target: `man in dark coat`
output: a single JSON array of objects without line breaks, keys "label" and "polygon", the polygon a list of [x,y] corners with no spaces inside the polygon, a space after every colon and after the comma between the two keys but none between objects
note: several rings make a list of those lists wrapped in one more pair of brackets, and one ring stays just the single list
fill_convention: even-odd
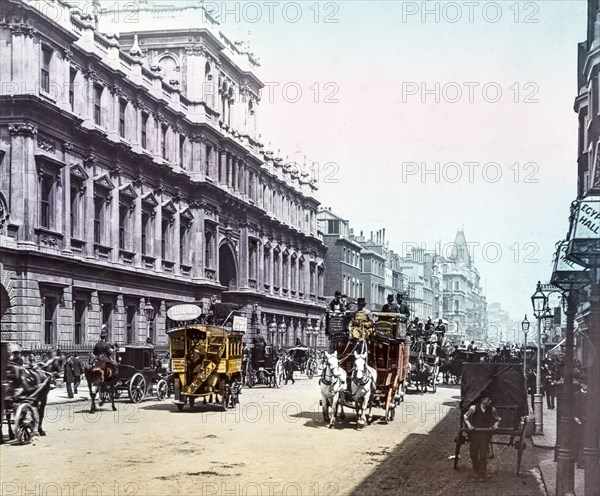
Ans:
[{"label": "man in dark coat", "polygon": [[334,298],[330,303],[329,306],[330,311],[337,313],[343,313],[347,310],[342,300],[342,295],[340,291],[335,291]]},{"label": "man in dark coat", "polygon": [[64,382],[66,385],[67,392],[69,399],[74,397],[73,391],[74,377],[74,373],[72,360],[73,358],[71,354],[69,353],[66,360],[64,367]]},{"label": "man in dark coat", "polygon": [[383,305],[382,310],[382,312],[399,313],[399,306],[394,302],[394,298],[392,294],[387,295],[387,303]]},{"label": "man in dark coat", "polygon": [[399,314],[405,315],[407,320],[409,319],[410,315],[410,310],[408,306],[404,303],[403,302],[404,295],[401,293],[397,293],[396,298],[397,305],[399,310],[398,311]]},{"label": "man in dark coat", "polygon": [[117,373],[117,366],[113,359],[113,349],[107,341],[108,334],[107,330],[106,325],[104,325],[100,334],[100,341],[94,346],[93,353],[97,359],[105,362],[111,370],[114,377]]},{"label": "man in dark coat", "polygon": [[470,454],[476,478],[481,482],[485,482],[488,477],[487,472],[487,460],[491,438],[491,432],[483,431],[477,431],[474,429],[489,428],[498,429],[501,420],[492,404],[490,396],[482,395],[480,399],[468,409],[463,418],[466,426],[469,431],[468,435],[470,448]]},{"label": "man in dark coat", "polygon": [[83,367],[81,362],[77,351],[76,350],[71,358],[71,360],[74,380],[73,381],[74,390],[74,394],[78,394],[78,387],[81,381],[81,377],[83,374]]}]

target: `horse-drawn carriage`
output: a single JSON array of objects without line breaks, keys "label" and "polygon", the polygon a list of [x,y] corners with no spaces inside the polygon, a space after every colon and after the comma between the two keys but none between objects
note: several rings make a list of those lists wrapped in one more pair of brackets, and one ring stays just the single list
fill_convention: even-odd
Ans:
[{"label": "horse-drawn carriage", "polygon": [[357,428],[364,423],[364,411],[375,405],[385,410],[384,422],[394,421],[396,406],[403,400],[405,381],[407,376],[409,347],[406,338],[406,320],[404,316],[397,313],[373,312],[374,323],[363,320],[356,321],[353,315],[333,314],[328,315],[328,333],[330,341],[330,352],[321,379],[323,401],[323,413],[326,421],[330,421],[330,428],[335,421],[335,407],[330,411],[330,401],[324,391],[330,386],[331,377],[336,377],[335,364],[343,371],[342,377],[348,378],[341,385],[339,401],[344,405],[355,408],[358,416]]},{"label": "horse-drawn carriage", "polygon": [[[3,443],[1,425],[6,419],[10,440],[16,438],[20,445],[30,441],[36,430],[41,435],[45,435],[42,426],[47,398],[52,378],[51,373],[44,371],[42,366],[30,367],[25,367],[19,364],[10,362],[10,346],[18,348],[18,345],[2,342],[0,346],[1,361],[0,366],[0,443]],[[10,423],[14,423],[14,430]]]},{"label": "horse-drawn carriage", "polygon": [[437,381],[440,365],[440,360],[438,354],[429,354],[413,349],[410,353],[409,361],[410,365],[407,383],[407,388],[414,388],[418,391],[430,392],[435,393],[437,390]]},{"label": "horse-drawn carriage", "polygon": [[272,345],[259,346],[255,345],[250,352],[249,357],[246,363],[245,374],[245,384],[251,388],[257,384],[261,384],[278,388],[282,385],[284,378],[284,360],[278,353],[276,348]]},{"label": "horse-drawn carriage", "polygon": [[[139,403],[148,395],[154,395],[159,400],[164,400],[168,395],[167,377],[162,372],[162,364],[156,360],[154,347],[150,345],[128,345],[117,350],[118,370],[115,388],[115,398],[120,397],[122,393],[126,392],[130,400],[135,403]],[[101,391],[101,399],[106,400],[107,391]]]},{"label": "horse-drawn carriage", "polygon": [[[490,432],[492,444],[512,446],[517,450],[517,459],[516,474],[520,471],[522,452],[525,447],[525,431],[528,413],[526,386],[522,366],[515,364],[489,363],[463,363],[462,377],[461,381],[460,424],[459,432],[455,440],[456,445],[454,461],[454,469],[458,468],[461,445],[467,442],[469,430],[465,426],[463,414],[484,395],[490,397],[497,412],[501,419],[498,429],[476,428],[475,431],[485,431]],[[501,439],[494,440],[494,436]]]},{"label": "horse-drawn carriage", "polygon": [[454,382],[456,384],[460,383],[464,363],[480,363],[486,360],[488,356],[488,352],[483,350],[469,351],[465,349],[458,348],[451,353],[447,361],[441,366],[440,370],[443,375],[443,379],[444,383]]},{"label": "horse-drawn carriage", "polygon": [[[174,388],[175,404],[180,412],[184,406],[187,402],[192,409],[197,398],[211,398],[215,397],[224,410],[235,407],[238,402],[242,381],[243,332],[220,326],[194,323],[186,323],[168,330],[171,368],[174,374]],[[196,322],[202,310],[193,311],[195,306],[187,304],[170,308],[168,315],[171,320],[182,322]],[[228,316],[221,324],[229,320]]]}]

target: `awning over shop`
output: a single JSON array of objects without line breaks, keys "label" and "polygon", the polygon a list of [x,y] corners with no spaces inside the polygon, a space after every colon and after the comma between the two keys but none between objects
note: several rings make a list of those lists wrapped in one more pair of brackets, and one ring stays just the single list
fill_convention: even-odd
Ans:
[{"label": "awning over shop", "polygon": [[547,355],[551,355],[554,354],[562,352],[560,348],[565,344],[566,341],[566,338],[561,341],[554,347],[549,351],[548,350]]}]

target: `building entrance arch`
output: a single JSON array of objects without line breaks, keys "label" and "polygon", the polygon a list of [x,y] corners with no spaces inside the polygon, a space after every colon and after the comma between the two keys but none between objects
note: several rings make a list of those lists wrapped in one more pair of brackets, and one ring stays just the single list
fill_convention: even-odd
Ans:
[{"label": "building entrance arch", "polygon": [[237,288],[237,267],[235,255],[232,249],[228,244],[224,243],[219,248],[219,283],[230,290]]}]

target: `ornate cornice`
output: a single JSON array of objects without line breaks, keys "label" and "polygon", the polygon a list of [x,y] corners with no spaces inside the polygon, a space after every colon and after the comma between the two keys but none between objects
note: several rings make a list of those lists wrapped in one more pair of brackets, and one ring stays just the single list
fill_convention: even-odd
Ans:
[{"label": "ornate cornice", "polygon": [[34,27],[24,22],[16,22],[12,23],[8,23],[8,26],[14,36],[22,35],[33,38],[33,37],[37,31]]},{"label": "ornate cornice", "polygon": [[23,135],[24,136],[33,137],[37,134],[38,130],[37,126],[33,124],[25,122],[20,122],[18,123],[9,123],[8,126],[9,133],[13,136]]}]

